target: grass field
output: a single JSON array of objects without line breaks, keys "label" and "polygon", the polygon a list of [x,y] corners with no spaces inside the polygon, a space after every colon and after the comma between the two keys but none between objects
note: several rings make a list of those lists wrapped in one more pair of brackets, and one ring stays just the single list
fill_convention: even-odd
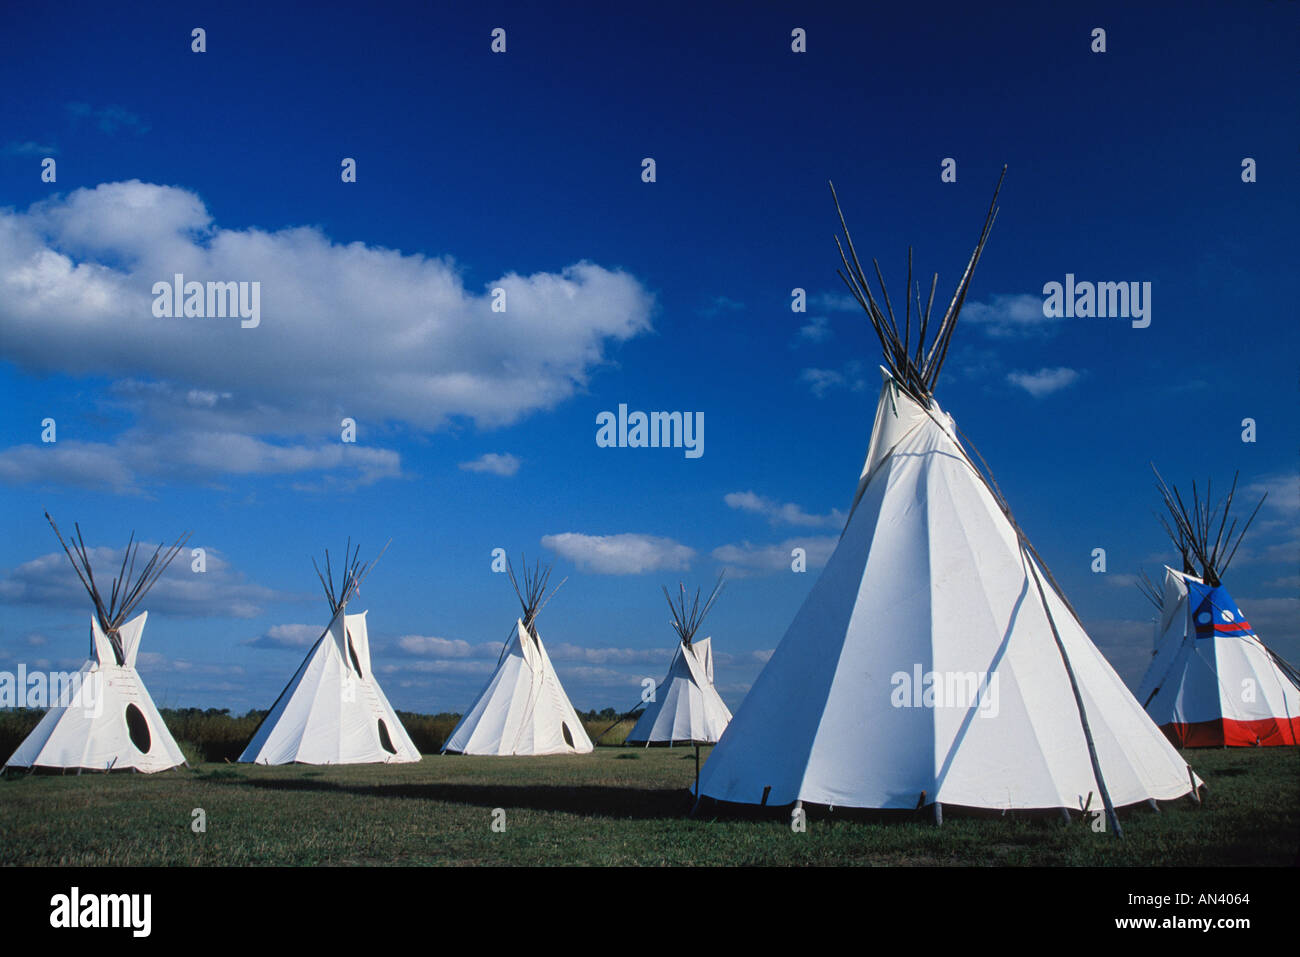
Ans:
[{"label": "grass field", "polygon": [[[460,865],[844,865],[1292,865],[1300,842],[1300,750],[1197,750],[1186,755],[1210,788],[1204,807],[1178,801],[1157,814],[1143,808],[1124,815],[1125,841],[1092,831],[1085,823],[1019,819],[946,819],[942,827],[916,820],[862,821],[811,816],[805,833],[793,833],[786,819],[691,819],[692,750],[600,748],[592,755],[537,758],[428,757],[414,765],[331,767],[268,767],[209,763],[150,776],[135,774],[34,775],[9,772],[0,782],[0,863],[8,865],[315,865],[435,864]],[[206,833],[195,833],[190,825],[196,807],[206,812]],[[505,832],[492,830],[493,811],[504,810]]]}]

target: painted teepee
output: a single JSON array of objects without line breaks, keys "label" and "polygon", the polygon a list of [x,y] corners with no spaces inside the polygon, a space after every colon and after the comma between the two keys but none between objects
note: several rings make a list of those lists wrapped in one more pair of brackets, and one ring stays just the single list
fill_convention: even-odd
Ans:
[{"label": "painted teepee", "polygon": [[1106,808],[1109,828],[1119,832],[1114,807],[1189,795],[1199,782],[1098,651],[993,484],[968,456],[954,421],[933,398],[934,385],[995,215],[996,191],[980,239],[932,339],[927,340],[937,274],[924,312],[912,281],[909,249],[905,321],[898,324],[882,279],[883,309],[875,300],[850,238],[841,278],[867,314],[883,348],[886,366],[868,450],[841,539],[808,597],[703,768],[699,794],[718,801],[780,806],[800,802],[839,807],[913,809],[929,805],[941,821],[943,806],[1001,810]]},{"label": "painted teepee", "polygon": [[626,739],[627,744],[709,744],[718,740],[731,719],[731,714],[714,686],[711,638],[694,638],[721,590],[723,582],[721,575],[712,592],[701,607],[698,589],[693,603],[688,607],[684,585],[680,584],[677,604],[665,587],[664,592],[672,612],[672,623],[679,640],[666,678],[655,690],[655,697],[647,706]]},{"label": "painted teepee", "polygon": [[508,563],[507,570],[522,608],[522,617],[516,620],[490,679],[444,743],[444,752],[477,755],[542,755],[592,752],[593,745],[561,685],[536,626],[536,618],[550,597],[543,598],[551,570],[536,564],[531,572],[524,566],[522,589]]},{"label": "painted teepee", "polygon": [[1157,607],[1153,659],[1138,689],[1138,699],[1172,742],[1181,747],[1224,746],[1279,746],[1300,744],[1300,672],[1264,645],[1220,579],[1263,502],[1263,498],[1237,534],[1237,520],[1228,518],[1236,487],[1236,475],[1224,503],[1211,503],[1211,486],[1207,482],[1204,499],[1194,482],[1190,504],[1157,474],[1157,481],[1170,519],[1161,516],[1164,527],[1182,556],[1182,571],[1166,567],[1162,588],[1145,578],[1142,589]]},{"label": "painted teepee", "polygon": [[75,677],[76,689],[67,688],[6,763],[6,767],[112,770],[161,771],[186,763],[182,753],[168,730],[135,666],[148,612],[129,617],[188,540],[187,534],[165,550],[161,544],[136,573],[140,545],[131,538],[106,604],[95,581],[89,555],[78,525],[70,548],[51,517],[45,514],[95,607],[90,622],[90,656]]},{"label": "painted teepee", "polygon": [[344,575],[337,591],[327,550],[325,575],[316,568],[331,611],[331,621],[254,734],[239,761],[263,764],[340,764],[416,762],[422,757],[391,707],[372,669],[365,612],[348,615],[346,607],[377,560],[362,564],[348,545],[344,558]]}]

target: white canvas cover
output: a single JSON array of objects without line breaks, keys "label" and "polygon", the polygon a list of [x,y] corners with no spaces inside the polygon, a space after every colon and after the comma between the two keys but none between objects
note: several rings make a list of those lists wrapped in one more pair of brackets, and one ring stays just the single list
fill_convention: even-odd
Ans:
[{"label": "white canvas cover", "polygon": [[419,761],[421,757],[392,708],[371,669],[366,613],[346,614],[340,609],[255,733],[239,761],[266,764],[336,764],[408,762]]},{"label": "white canvas cover", "polygon": [[1166,567],[1161,613],[1156,623],[1156,651],[1136,695],[1154,721],[1182,746],[1253,746],[1261,744],[1294,745],[1300,735],[1300,690],[1278,666],[1224,586],[1211,587],[1197,577]]},{"label": "white canvas cover", "polygon": [[679,643],[666,678],[656,690],[655,700],[649,703],[627,738],[628,743],[710,743],[717,742],[731,718],[731,714],[713,685],[713,663],[710,637],[693,641],[690,645]]},{"label": "white canvas cover", "polygon": [[886,377],[857,498],[841,540],[804,604],[703,768],[699,793],[721,801],[784,806],[797,801],[842,807],[913,809],[921,802],[990,809],[1102,806],[1069,680],[1038,591],[1039,582],[1078,682],[1105,783],[1115,806],[1185,795],[1193,788],[1187,766],[1141,708],[1019,542],[1016,532],[960,447],[950,418],[935,405],[924,409]]},{"label": "white canvas cover", "polygon": [[133,769],[148,773],[169,769],[186,762],[134,666],[148,612],[144,612],[124,624],[117,630],[123,646],[124,665],[118,667],[111,645],[94,614],[91,618],[91,657],[79,670],[83,691],[74,699],[55,703],[10,758],[6,766],[106,770]]},{"label": "white canvas cover", "polygon": [[517,619],[515,630],[495,670],[483,690],[463,716],[444,745],[444,751],[476,755],[537,755],[592,752],[593,745],[561,685],[540,637],[535,638],[525,630],[522,620]]}]

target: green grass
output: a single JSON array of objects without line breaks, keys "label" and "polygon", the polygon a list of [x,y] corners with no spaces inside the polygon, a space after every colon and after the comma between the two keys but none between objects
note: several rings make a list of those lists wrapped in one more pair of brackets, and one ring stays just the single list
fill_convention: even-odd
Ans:
[{"label": "green grass", "polygon": [[[415,765],[331,767],[208,764],[150,776],[135,774],[31,775],[9,772],[0,782],[0,863],[12,865],[343,865],[347,864],[832,865],[1177,865],[1292,864],[1300,841],[1300,751],[1293,749],[1191,751],[1184,753],[1211,789],[1204,807],[1176,801],[1158,815],[1140,807],[1124,815],[1125,841],[1091,831],[1087,824],[1035,819],[962,819],[949,815],[941,828],[915,820],[870,821],[811,817],[805,833],[793,834],[785,819],[689,819],[692,749],[598,748],[593,755],[538,758],[427,757]],[[207,833],[192,833],[191,812],[199,807],[207,813]],[[505,809],[506,832],[491,830],[494,808]]]}]

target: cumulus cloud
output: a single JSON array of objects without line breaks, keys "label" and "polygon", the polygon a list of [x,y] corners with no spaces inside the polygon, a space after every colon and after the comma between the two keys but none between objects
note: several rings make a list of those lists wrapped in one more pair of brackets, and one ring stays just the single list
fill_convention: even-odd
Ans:
[{"label": "cumulus cloud", "polygon": [[816,308],[827,311],[860,311],[861,307],[849,292],[842,293],[820,293],[811,298],[810,303]]},{"label": "cumulus cloud", "polygon": [[1238,494],[1244,496],[1243,501],[1249,501],[1253,510],[1254,503],[1268,495],[1263,509],[1267,511],[1276,510],[1291,516],[1300,516],[1300,482],[1294,472],[1282,472],[1265,476],[1244,486]]},{"label": "cumulus cloud", "polygon": [[25,141],[21,142],[12,142],[6,145],[0,152],[6,155],[27,156],[49,156],[58,155],[58,147],[51,145],[45,145],[32,141]]},{"label": "cumulus cloud", "polygon": [[546,645],[549,656],[556,661],[570,661],[596,665],[621,665],[642,664],[666,666],[675,650],[658,647],[647,649],[615,648],[589,648],[561,642]]},{"label": "cumulus cloud", "polygon": [[23,444],[0,450],[0,482],[20,484],[46,481],[86,488],[105,488],[120,493],[139,492],[144,479],[185,479],[201,484],[214,484],[222,477],[236,475],[279,475],[316,471],[342,473],[349,485],[356,486],[403,475],[398,452],[338,442],[274,442],[237,432],[182,430],[153,435],[142,429],[132,429],[105,443],[64,440],[52,445]]},{"label": "cumulus cloud", "polygon": [[671,539],[632,533],[598,536],[571,532],[544,536],[541,541],[543,546],[572,561],[583,569],[597,574],[630,575],[660,570],[678,570],[688,568],[691,560],[696,554],[694,550]]},{"label": "cumulus cloud", "polygon": [[1030,294],[999,294],[993,296],[987,301],[970,301],[964,304],[960,316],[962,324],[968,324],[979,328],[992,338],[1003,338],[1049,333],[1060,329],[1060,320],[1043,316],[1043,297]]},{"label": "cumulus cloud", "polygon": [[497,658],[501,650],[501,643],[473,645],[462,639],[449,639],[435,636],[407,635],[399,638],[396,643],[398,648],[405,654],[418,657],[463,659],[474,658]]},{"label": "cumulus cloud", "polygon": [[780,503],[751,491],[727,493],[723,499],[729,507],[761,515],[774,525],[780,524],[813,527],[837,527],[842,525],[846,516],[836,508],[826,515],[817,515],[806,512],[801,506],[793,503]]},{"label": "cumulus cloud", "polygon": [[261,648],[305,650],[311,646],[322,636],[324,629],[321,625],[301,624],[284,624],[273,626],[261,635],[244,642],[247,646]]},{"label": "cumulus cloud", "polygon": [[112,134],[124,130],[141,134],[149,132],[150,126],[143,118],[119,105],[110,105],[98,107],[82,102],[73,102],[66,105],[69,115],[75,123],[79,121],[88,121],[97,127],[101,132]]},{"label": "cumulus cloud", "polygon": [[807,384],[815,397],[822,398],[831,390],[845,385],[845,379],[843,375],[835,370],[814,368],[804,368],[800,374],[800,381]]},{"label": "cumulus cloud", "polygon": [[791,571],[793,548],[805,549],[806,565],[809,570],[823,567],[838,543],[839,535],[787,539],[779,544],[759,545],[745,541],[738,544],[727,544],[714,549],[711,554],[715,560],[725,565],[732,577],[742,577]]},{"label": "cumulus cloud", "polygon": [[[191,570],[187,552],[182,552],[157,581],[140,609],[155,613],[190,617],[251,618],[260,615],[268,603],[300,598],[250,582],[215,549],[206,547],[206,572],[196,573]],[[19,565],[0,581],[0,600],[17,604],[62,607],[84,607],[90,613],[90,600],[63,552],[58,550]],[[100,587],[106,587],[121,566],[124,549],[91,546],[87,550],[92,566],[108,578]],[[141,544],[141,561],[155,550],[156,544]]]},{"label": "cumulus cloud", "polygon": [[854,392],[862,391],[866,386],[863,363],[853,360],[845,364],[842,370],[815,368],[806,368],[801,371],[799,380],[807,385],[815,397],[822,398],[831,391],[841,388],[846,388]]},{"label": "cumulus cloud", "polygon": [[1073,369],[1062,367],[1044,368],[1032,373],[1016,371],[1007,374],[1006,382],[1023,389],[1035,398],[1041,398],[1071,386],[1081,378],[1081,373]]},{"label": "cumulus cloud", "polygon": [[500,476],[513,476],[518,472],[521,462],[517,457],[511,454],[486,453],[477,459],[459,464],[459,469],[467,471],[494,474]]},{"label": "cumulus cloud", "polygon": [[705,306],[697,310],[702,317],[711,319],[727,313],[743,311],[745,307],[743,303],[724,296],[716,296]]},{"label": "cumulus cloud", "polygon": [[812,316],[806,324],[800,327],[798,334],[799,340],[815,343],[821,343],[830,337],[832,333],[828,319],[823,316]]},{"label": "cumulus cloud", "polygon": [[[361,244],[336,242],[313,226],[268,231],[215,225],[201,198],[189,190],[131,180],[81,189],[34,204],[27,211],[0,210],[0,356],[33,373],[108,376],[118,381],[110,397],[132,409],[150,432],[189,432],[175,440],[192,458],[198,449],[246,441],[234,456],[215,454],[215,463],[256,461],[255,471],[349,468],[349,461],[336,448],[341,418],[356,419],[359,445],[393,424],[429,432],[464,419],[484,429],[512,424],[537,411],[549,409],[585,388],[608,348],[649,330],[653,297],[629,274],[582,260],[556,272],[506,273],[477,290],[467,289],[454,261]],[[188,281],[260,282],[260,325],[245,330],[236,319],[154,318],[152,286],[180,274]],[[77,456],[121,459],[112,486],[127,489],[143,472],[136,462],[152,454],[131,452],[148,438],[121,437],[75,450]],[[0,469],[11,480],[25,481],[48,465],[55,475],[87,473],[72,457],[39,458],[28,448],[17,451]],[[401,474],[395,458],[361,464],[368,478]],[[505,289],[507,310],[493,313],[491,289]]]},{"label": "cumulus cloud", "polygon": [[[439,659],[404,660],[400,665],[390,664],[374,664],[374,670],[380,674],[397,676],[415,673],[439,676],[466,677],[480,677],[492,673],[496,665],[495,660],[477,659]],[[477,689],[475,683],[465,685],[459,693],[461,696],[472,695]]]}]

